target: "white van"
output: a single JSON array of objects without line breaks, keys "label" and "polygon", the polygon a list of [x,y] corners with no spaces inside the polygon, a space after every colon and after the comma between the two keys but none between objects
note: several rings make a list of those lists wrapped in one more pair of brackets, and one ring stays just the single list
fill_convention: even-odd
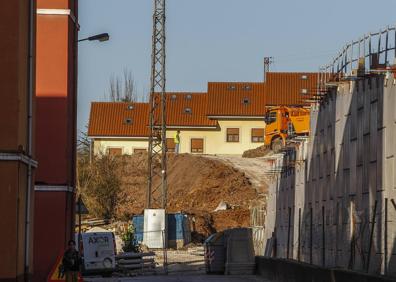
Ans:
[{"label": "white van", "polygon": [[103,229],[103,231],[91,230],[81,234],[82,237],[80,251],[82,256],[83,262],[83,273],[110,273],[114,271],[116,266],[115,259],[116,251],[114,234],[111,232]]}]

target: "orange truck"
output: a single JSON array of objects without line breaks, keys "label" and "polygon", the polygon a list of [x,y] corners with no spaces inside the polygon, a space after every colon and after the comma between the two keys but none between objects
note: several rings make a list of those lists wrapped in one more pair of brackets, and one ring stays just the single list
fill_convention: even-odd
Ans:
[{"label": "orange truck", "polygon": [[278,152],[286,144],[286,140],[292,138],[296,136],[305,136],[309,135],[310,125],[310,113],[309,109],[304,108],[300,107],[294,107],[278,106],[269,108],[266,112],[265,120],[266,124],[265,133],[265,145],[269,146],[273,151]]}]

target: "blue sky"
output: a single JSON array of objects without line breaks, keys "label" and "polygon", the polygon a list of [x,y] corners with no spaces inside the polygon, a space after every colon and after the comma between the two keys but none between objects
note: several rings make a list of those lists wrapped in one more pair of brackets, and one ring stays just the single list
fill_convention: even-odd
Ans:
[{"label": "blue sky", "polygon": [[[319,66],[328,63],[344,44],[362,35],[396,23],[396,0],[299,0],[167,0],[167,91],[206,91],[207,81],[263,81],[263,56],[273,56],[275,61],[271,67],[271,71],[317,71]],[[110,75],[121,75],[125,68],[131,70],[139,93],[147,93],[149,89],[152,21],[152,0],[79,0],[79,8],[80,38],[103,32],[110,33],[110,41],[102,43],[86,41],[79,43],[78,128],[83,131],[88,120],[90,101],[106,101],[104,93],[108,88]]]}]

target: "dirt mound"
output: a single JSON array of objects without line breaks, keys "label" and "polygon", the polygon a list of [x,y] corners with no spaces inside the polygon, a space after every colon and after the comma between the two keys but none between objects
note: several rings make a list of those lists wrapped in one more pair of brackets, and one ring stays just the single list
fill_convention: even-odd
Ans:
[{"label": "dirt mound", "polygon": [[269,147],[265,145],[263,145],[257,148],[248,150],[243,153],[242,157],[247,158],[251,158],[262,157],[266,155],[271,151]]},{"label": "dirt mound", "polygon": [[[173,212],[183,211],[191,215],[194,219],[195,230],[198,235],[206,236],[216,231],[220,231],[227,228],[249,226],[249,204],[257,197],[257,193],[244,173],[223,162],[189,154],[172,155],[168,159],[168,211]],[[122,157],[123,164],[122,179],[122,191],[117,211],[118,216],[125,217],[134,214],[141,214],[145,206],[147,181],[147,154],[140,153]],[[213,212],[221,201],[227,203],[232,209],[221,211]]]}]

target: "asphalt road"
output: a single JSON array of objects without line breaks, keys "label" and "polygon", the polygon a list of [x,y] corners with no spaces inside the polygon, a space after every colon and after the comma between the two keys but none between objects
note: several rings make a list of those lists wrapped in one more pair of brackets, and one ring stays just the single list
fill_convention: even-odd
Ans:
[{"label": "asphalt road", "polygon": [[165,276],[161,275],[153,276],[140,276],[128,278],[98,278],[84,279],[84,281],[91,282],[132,282],[137,281],[152,282],[150,281],[157,282],[155,281],[162,282],[215,282],[271,282],[260,277],[254,276],[243,276],[209,275],[186,275],[172,274]]}]

